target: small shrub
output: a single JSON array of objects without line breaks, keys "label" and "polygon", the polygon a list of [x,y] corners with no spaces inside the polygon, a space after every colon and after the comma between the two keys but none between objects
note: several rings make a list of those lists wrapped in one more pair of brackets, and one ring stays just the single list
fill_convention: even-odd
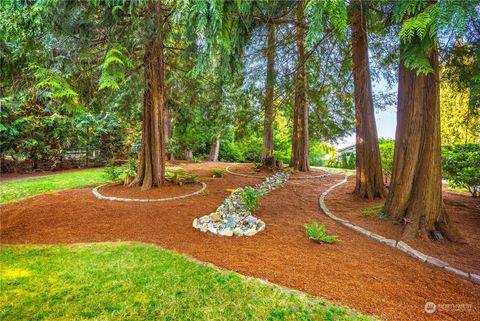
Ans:
[{"label": "small shrub", "polygon": [[120,178],[123,172],[124,171],[120,168],[116,167],[115,163],[112,159],[112,161],[108,162],[107,166],[104,169],[104,175],[106,178],[107,179],[112,182],[116,182],[120,181]]},{"label": "small shrub", "polygon": [[251,187],[248,187],[241,192],[241,198],[244,205],[247,210],[252,211],[258,210],[260,206],[260,199],[264,194],[255,190]]},{"label": "small shrub", "polygon": [[165,179],[168,181],[178,185],[188,184],[192,183],[196,183],[199,181],[198,176],[187,171],[183,169],[173,169],[171,170],[167,170],[165,174]]},{"label": "small shrub", "polygon": [[382,164],[382,168],[385,175],[385,179],[387,180],[391,176],[393,168],[393,162],[395,145],[395,141],[392,139],[383,139],[383,138],[379,140],[379,147],[381,158]]},{"label": "small shrub", "polygon": [[326,228],[324,224],[319,225],[318,223],[314,221],[311,225],[305,224],[305,228],[306,234],[310,240],[317,241],[315,242],[331,243],[335,243],[337,239],[337,236],[327,235],[326,230]]},{"label": "small shrub", "polygon": [[480,145],[476,144],[465,144],[463,145],[457,145],[453,147],[444,147],[444,157],[442,166],[444,178],[447,178],[450,188],[462,188],[468,190],[474,198],[480,196]]},{"label": "small shrub", "polygon": [[202,158],[198,156],[193,156],[192,158],[192,162],[197,163],[202,162]]},{"label": "small shrub", "polygon": [[225,170],[221,169],[214,169],[210,170],[210,175],[215,178],[215,177],[220,178],[224,176],[225,174]]},{"label": "small shrub", "polygon": [[135,177],[137,174],[137,163],[136,158],[129,158],[127,165],[127,167],[124,172],[125,175],[124,182],[125,185],[129,185]]},{"label": "small shrub", "polygon": [[329,167],[337,168],[350,169],[355,169],[356,167],[356,157],[355,153],[351,152],[343,152],[339,157],[332,159],[328,160],[326,166]]}]

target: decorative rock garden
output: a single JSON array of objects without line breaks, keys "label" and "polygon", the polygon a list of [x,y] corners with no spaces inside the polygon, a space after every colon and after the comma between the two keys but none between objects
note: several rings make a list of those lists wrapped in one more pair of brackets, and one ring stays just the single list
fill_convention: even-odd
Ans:
[{"label": "decorative rock garden", "polygon": [[261,183],[251,187],[239,188],[232,192],[214,212],[199,218],[195,218],[193,222],[193,227],[203,232],[208,232],[215,235],[226,236],[251,236],[263,231],[266,227],[265,223],[252,215],[251,211],[246,208],[244,201],[243,196],[246,189],[252,189],[259,194],[264,195],[269,192],[285,185],[290,175],[288,172],[282,171],[276,173],[270,177],[268,177]]}]

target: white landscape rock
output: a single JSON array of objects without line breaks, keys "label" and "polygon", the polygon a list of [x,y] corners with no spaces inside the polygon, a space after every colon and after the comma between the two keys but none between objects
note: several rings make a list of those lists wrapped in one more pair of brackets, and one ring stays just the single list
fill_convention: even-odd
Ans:
[{"label": "white landscape rock", "polygon": [[[222,236],[252,236],[266,229],[266,224],[261,220],[253,216],[251,212],[245,208],[242,198],[242,194],[245,188],[238,188],[231,193],[215,211],[209,214],[193,220],[192,225],[195,228],[203,232],[209,232],[212,234]],[[265,194],[275,189],[283,187],[286,183],[290,175],[288,172],[281,171],[276,173],[270,177],[266,178],[262,183],[252,186],[255,191]]]},{"label": "white landscape rock", "polygon": [[480,275],[475,274],[471,273],[470,274],[470,278],[473,282],[480,283]]},{"label": "white landscape rock", "polygon": [[450,266],[445,266],[444,269],[457,275],[461,276],[465,278],[469,278],[469,273],[467,273],[465,272]]},{"label": "white landscape rock", "polygon": [[402,251],[418,259],[423,262],[426,262],[428,257],[420,251],[416,250],[405,243],[401,241],[400,240],[397,244],[397,248],[398,248]]}]

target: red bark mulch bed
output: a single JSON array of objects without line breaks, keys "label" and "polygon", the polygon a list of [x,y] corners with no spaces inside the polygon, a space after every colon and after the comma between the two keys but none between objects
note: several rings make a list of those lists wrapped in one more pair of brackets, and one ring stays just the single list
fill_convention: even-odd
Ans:
[{"label": "red bark mulch bed", "polygon": [[[256,176],[259,176],[260,179],[266,176],[270,176],[274,174],[274,171],[262,168],[255,170],[253,164],[239,164],[235,165],[232,165],[229,169],[231,172],[240,174]],[[327,172],[319,170],[313,169],[309,172],[298,172],[293,174],[293,177],[314,177],[319,176]]]},{"label": "red bark mulch bed", "polygon": [[[451,265],[464,271],[474,273],[480,275],[480,198],[473,198],[467,193],[462,193],[450,191],[443,191],[444,201],[452,222],[462,234],[463,240],[461,243],[453,243],[446,240],[435,241],[428,239],[422,239],[414,241],[406,241],[406,243],[428,255],[439,258],[447,262]],[[370,200],[362,199],[351,193],[355,185],[355,177],[350,177],[349,182],[338,187],[329,194],[326,198],[326,205],[331,210],[339,217],[344,218],[361,227],[386,237],[397,240],[401,240],[402,232],[402,224],[396,224],[391,221],[382,220],[375,217],[366,217],[362,216],[362,210],[372,206],[383,204],[381,200]]]},{"label": "red bark mulch bed", "polygon": [[140,187],[129,187],[122,184],[118,184],[105,186],[100,188],[99,191],[102,195],[123,198],[152,199],[168,198],[173,197],[180,196],[198,191],[202,188],[202,184],[198,183],[179,185],[168,182],[165,182],[161,188],[154,188],[142,191]]},{"label": "red bark mulch bed", "polygon": [[[267,230],[252,237],[224,238],[207,234],[194,229],[191,225],[193,218],[213,212],[229,193],[227,189],[259,183],[258,179],[227,175],[223,178],[209,178],[209,169],[223,167],[227,164],[209,163],[205,164],[190,164],[185,167],[202,176],[207,184],[209,193],[172,202],[154,203],[134,203],[103,201],[95,198],[89,188],[64,191],[57,194],[44,195],[1,206],[0,242],[17,244],[30,243],[45,244],[125,240],[155,243],[163,247],[179,251],[222,267],[303,291],[390,320],[480,320],[480,285],[433,267],[423,264],[403,253],[361,235],[331,220],[320,211],[318,205],[319,195],[330,186],[343,178],[339,175],[321,179],[301,180],[290,180],[285,187],[271,192],[262,201],[262,208],[254,214],[267,223]],[[339,241],[334,245],[319,244],[309,241],[305,235],[303,224],[314,220],[326,224],[328,232],[339,236]],[[471,308],[461,311],[442,309],[429,316],[424,311],[425,303],[430,301],[439,304],[471,304]],[[464,233],[478,233],[478,226],[467,227],[471,222],[461,224],[463,216],[456,216],[457,209],[464,208],[463,200],[457,199],[461,204],[447,203],[454,220],[459,222]],[[327,196],[327,203],[334,211],[350,204],[346,192]],[[458,256],[480,254],[466,250]]]}]

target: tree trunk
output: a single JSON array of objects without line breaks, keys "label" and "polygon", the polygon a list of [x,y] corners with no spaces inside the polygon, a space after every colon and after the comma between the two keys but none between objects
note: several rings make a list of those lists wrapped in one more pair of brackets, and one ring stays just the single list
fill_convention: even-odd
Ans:
[{"label": "tree trunk", "polygon": [[162,26],[163,22],[162,5],[160,1],[151,3],[152,7],[156,15],[158,29],[154,38],[149,41],[145,48],[144,61],[144,103],[142,133],[142,144],[139,159],[138,174],[130,186],[136,186],[140,185],[142,189],[148,189],[153,186],[157,187],[164,183],[165,169],[165,163],[164,120],[165,96],[164,91],[165,87],[164,78],[163,47],[163,33]]},{"label": "tree trunk", "polygon": [[396,141],[394,155],[394,161],[390,187],[384,209],[384,213],[403,220],[404,224],[403,239],[413,239],[419,236],[425,237],[434,231],[441,231],[446,238],[452,241],[460,240],[460,236],[456,230],[451,224],[442,200],[441,168],[440,121],[439,90],[439,72],[438,53],[436,49],[431,49],[429,60],[434,71],[428,75],[420,74],[404,66],[401,60],[399,66],[399,78]]},{"label": "tree trunk", "polygon": [[[164,126],[165,148],[167,148],[169,142],[172,136],[172,120],[171,113],[167,106],[165,106],[164,113]],[[166,152],[166,159],[171,160],[173,160],[173,154],[167,151]]]},{"label": "tree trunk", "polygon": [[191,150],[187,149],[184,152],[184,156],[185,160],[190,161],[192,161],[193,157],[193,152]]},{"label": "tree trunk", "polygon": [[268,24],[268,35],[266,55],[267,61],[267,69],[265,89],[265,97],[264,104],[265,108],[264,115],[264,123],[263,146],[262,158],[263,162],[269,157],[273,156],[273,123],[274,119],[273,102],[275,79],[275,26],[272,24]]},{"label": "tree trunk", "polygon": [[290,166],[300,171],[309,171],[309,144],[308,121],[308,110],[306,102],[306,88],[305,65],[304,31],[301,26],[304,25],[304,0],[299,0],[296,10],[296,21],[297,19],[296,32],[297,60],[297,67],[295,79],[295,95],[294,118],[294,125],[292,141],[292,156]]},{"label": "tree trunk", "polygon": [[213,161],[216,162],[219,160],[220,142],[220,136],[218,135],[215,140],[212,144],[210,148],[209,159],[209,161]]},{"label": "tree trunk", "polygon": [[356,124],[356,184],[354,192],[363,198],[372,199],[376,197],[382,198],[386,196],[386,191],[383,180],[381,161],[375,120],[369,64],[367,32],[367,17],[368,3],[364,1],[350,1],[349,12],[349,19],[351,30],[352,53],[354,86],[355,106]]}]

